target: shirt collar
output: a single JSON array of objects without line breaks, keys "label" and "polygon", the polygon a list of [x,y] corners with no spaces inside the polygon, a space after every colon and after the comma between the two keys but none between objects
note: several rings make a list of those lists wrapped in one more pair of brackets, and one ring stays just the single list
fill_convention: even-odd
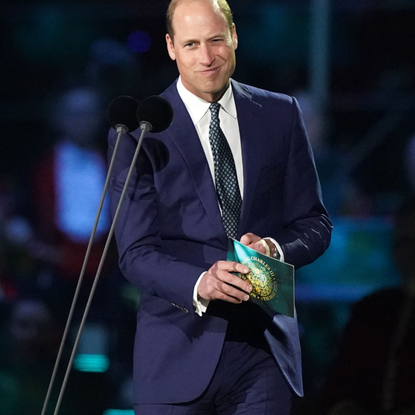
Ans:
[{"label": "shirt collar", "polygon": [[[182,82],[181,77],[179,77],[177,84],[177,88],[179,95],[183,101],[195,125],[201,120],[209,109],[210,103],[198,97],[186,89]],[[218,101],[224,110],[231,116],[236,119],[237,117],[236,107],[234,99],[233,90],[230,84],[222,98]]]}]

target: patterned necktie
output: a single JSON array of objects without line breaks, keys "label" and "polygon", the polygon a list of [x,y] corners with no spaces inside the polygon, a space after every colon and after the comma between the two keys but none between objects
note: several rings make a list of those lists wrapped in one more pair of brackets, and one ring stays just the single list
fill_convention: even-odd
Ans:
[{"label": "patterned necktie", "polygon": [[242,202],[241,196],[238,183],[235,165],[231,150],[225,136],[220,127],[219,115],[220,105],[218,102],[210,104],[211,120],[209,128],[209,138],[213,156],[216,188],[218,198],[222,211],[222,221],[228,237],[236,238],[238,225]]}]

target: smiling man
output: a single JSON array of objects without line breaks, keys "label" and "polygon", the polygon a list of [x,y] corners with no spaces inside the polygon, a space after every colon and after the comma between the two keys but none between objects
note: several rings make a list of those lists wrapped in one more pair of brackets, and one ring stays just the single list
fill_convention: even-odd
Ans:
[{"label": "smiling man", "polygon": [[[170,16],[175,16],[166,36],[168,51],[171,58],[176,61],[183,85],[190,92],[208,102],[218,101],[223,95],[229,85],[230,79],[234,72],[236,64],[235,52],[238,42],[235,26],[228,21],[217,3],[211,4],[204,2],[174,1],[170,6],[174,11]],[[176,27],[173,22],[177,22]]]},{"label": "smiling man", "polygon": [[[302,396],[301,360],[297,321],[249,301],[252,286],[233,273],[249,273],[246,265],[226,260],[229,240],[233,238],[262,253],[286,261],[298,268],[313,261],[326,250],[330,242],[332,226],[322,202],[320,187],[311,150],[298,105],[294,98],[245,85],[231,79],[235,69],[238,39],[230,8],[225,0],[172,0],[168,8],[166,44],[169,55],[176,62],[180,76],[162,95],[172,103],[175,115],[173,123],[166,131],[146,137],[115,231],[122,271],[130,282],[139,288],[142,294],[137,316],[134,365],[134,407],[137,415],[210,415],[217,414],[286,415],[290,412],[292,392]],[[140,133],[135,131],[121,141],[110,189],[114,212]],[[114,147],[117,134],[113,129],[109,135],[110,154]]]}]

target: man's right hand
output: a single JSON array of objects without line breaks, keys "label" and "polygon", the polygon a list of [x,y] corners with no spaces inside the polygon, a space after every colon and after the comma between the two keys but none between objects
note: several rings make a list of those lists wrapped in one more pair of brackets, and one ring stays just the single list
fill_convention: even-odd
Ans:
[{"label": "man's right hand", "polygon": [[204,274],[200,281],[198,288],[198,296],[206,300],[221,300],[237,304],[243,301],[249,301],[249,294],[252,290],[252,286],[247,282],[232,273],[235,272],[245,274],[249,274],[249,268],[246,266],[236,262],[228,261],[218,261]]}]

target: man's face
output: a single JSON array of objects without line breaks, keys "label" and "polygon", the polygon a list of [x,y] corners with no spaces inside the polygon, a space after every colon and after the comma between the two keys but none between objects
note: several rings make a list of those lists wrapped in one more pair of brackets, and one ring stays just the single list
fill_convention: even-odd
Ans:
[{"label": "man's face", "polygon": [[220,99],[228,86],[229,80],[235,69],[235,51],[237,47],[237,34],[234,26],[231,34],[224,15],[218,10],[216,10],[210,1],[191,1],[185,0],[177,6],[173,16],[174,39],[166,35],[167,46],[170,57],[176,61],[184,86],[195,95],[209,102],[213,102]]}]

